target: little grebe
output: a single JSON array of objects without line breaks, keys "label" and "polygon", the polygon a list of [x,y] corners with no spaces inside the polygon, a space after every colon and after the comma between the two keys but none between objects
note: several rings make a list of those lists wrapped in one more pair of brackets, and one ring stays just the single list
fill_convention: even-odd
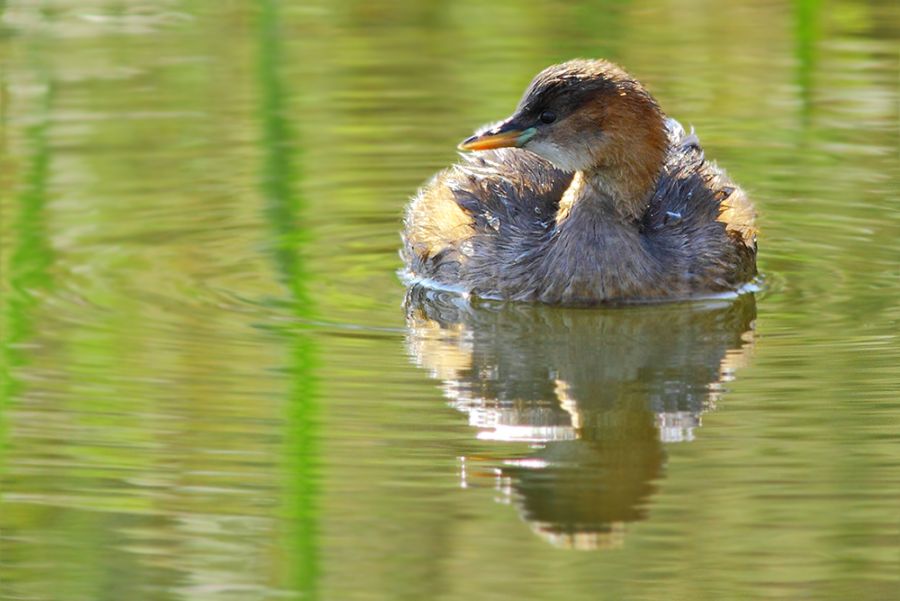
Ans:
[{"label": "little grebe", "polygon": [[459,144],[462,150],[485,151],[465,156],[463,162],[441,172],[419,191],[406,210],[403,255],[410,277],[429,280],[439,286],[461,288],[476,296],[572,305],[681,298],[736,290],[756,276],[756,234],[752,203],[721,169],[706,161],[698,139],[665,115],[645,88],[615,64],[601,60],[574,60],[544,69],[531,83],[513,115],[498,125],[490,126]]}]

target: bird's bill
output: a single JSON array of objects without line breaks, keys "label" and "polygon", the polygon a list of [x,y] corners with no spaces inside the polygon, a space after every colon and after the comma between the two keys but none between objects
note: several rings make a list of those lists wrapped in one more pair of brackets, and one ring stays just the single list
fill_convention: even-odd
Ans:
[{"label": "bird's bill", "polygon": [[522,129],[510,123],[504,123],[483,133],[475,135],[465,140],[458,145],[459,150],[472,151],[476,151],[493,149],[507,147],[522,147],[536,132],[536,128],[532,128]]}]

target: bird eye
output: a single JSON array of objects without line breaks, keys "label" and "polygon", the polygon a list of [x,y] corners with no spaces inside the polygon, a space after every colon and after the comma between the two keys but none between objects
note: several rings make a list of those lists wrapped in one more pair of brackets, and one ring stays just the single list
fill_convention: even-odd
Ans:
[{"label": "bird eye", "polygon": [[556,116],[554,112],[550,111],[543,111],[539,117],[542,122],[546,124],[551,123],[556,120]]}]

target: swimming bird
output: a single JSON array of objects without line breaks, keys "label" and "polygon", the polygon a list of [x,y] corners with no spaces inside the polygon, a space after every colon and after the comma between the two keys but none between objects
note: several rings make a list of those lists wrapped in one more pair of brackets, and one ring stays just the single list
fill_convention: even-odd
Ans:
[{"label": "swimming bird", "polygon": [[465,153],[461,162],[439,173],[418,191],[406,209],[402,254],[409,281],[458,290],[476,297],[574,305],[670,300],[735,291],[755,278],[757,246],[754,208],[747,196],[722,170],[706,159],[697,137],[665,114],[644,86],[618,66],[605,60],[577,59],[543,69],[531,82],[513,114],[502,122],[483,128],[458,146]]}]

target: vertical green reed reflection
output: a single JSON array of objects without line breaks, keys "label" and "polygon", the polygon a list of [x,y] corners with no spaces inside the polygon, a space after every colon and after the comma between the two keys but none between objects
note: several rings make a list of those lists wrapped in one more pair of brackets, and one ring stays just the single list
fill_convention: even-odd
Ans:
[{"label": "vertical green reed reflection", "polygon": [[[272,229],[272,251],[278,272],[289,292],[291,311],[302,322],[311,316],[311,302],[305,286],[307,274],[300,250],[306,238],[305,231],[298,226],[304,203],[294,184],[296,176],[291,164],[292,151],[295,147],[285,114],[285,93],[279,70],[281,59],[279,0],[265,0],[262,4],[259,32],[261,101],[260,110],[263,127],[264,159],[262,189],[265,200],[265,211]],[[290,557],[294,563],[288,568],[295,578],[294,587],[307,599],[317,598],[318,562],[317,538],[316,431],[316,414],[314,373],[315,349],[310,336],[292,334],[291,375],[294,384],[290,397],[286,454],[289,458],[290,500],[294,505],[290,507],[287,516],[293,529]]]},{"label": "vertical green reed reflection", "polygon": [[31,152],[27,160],[24,179],[15,203],[17,214],[14,227],[4,233],[13,242],[9,261],[8,288],[3,296],[6,300],[6,332],[2,339],[2,351],[3,357],[0,387],[0,471],[3,471],[6,445],[5,429],[6,413],[14,398],[21,392],[20,385],[13,376],[13,370],[24,365],[28,359],[19,346],[30,337],[34,330],[33,313],[40,301],[39,292],[51,288],[52,282],[48,269],[53,260],[45,224],[45,210],[47,199],[47,182],[49,175],[50,153],[48,141],[48,123],[54,88],[48,80],[36,122],[25,130],[25,137]]},{"label": "vertical green reed reflection", "polygon": [[801,103],[801,119],[805,130],[811,124],[813,100],[812,96],[813,86],[813,76],[815,68],[815,55],[818,36],[818,18],[821,6],[821,0],[796,0],[794,10],[795,24],[794,28],[795,36],[796,82],[798,86]]}]

